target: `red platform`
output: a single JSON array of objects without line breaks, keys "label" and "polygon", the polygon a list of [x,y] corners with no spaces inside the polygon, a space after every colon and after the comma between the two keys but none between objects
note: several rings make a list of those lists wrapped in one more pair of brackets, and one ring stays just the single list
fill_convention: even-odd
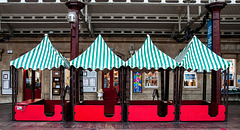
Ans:
[{"label": "red platform", "polygon": [[225,106],[223,105],[216,105],[216,108],[214,109],[218,109],[218,113],[217,116],[213,117],[212,118],[209,114],[210,108],[209,109],[210,103],[202,103],[202,101],[183,101],[183,102],[180,109],[181,114],[180,115],[180,121],[224,121],[225,119]]},{"label": "red platform", "polygon": [[[172,104],[168,103],[164,103],[161,101],[148,101],[144,100],[146,101],[132,101],[131,100],[130,105],[128,108],[129,115],[128,116],[128,120],[131,121],[174,121],[175,117],[174,112],[175,112],[175,108]],[[166,115],[162,117],[159,116],[159,113],[163,111],[161,111],[161,105],[165,104],[165,109],[164,111],[166,111]]]},{"label": "red platform", "polygon": [[114,108],[114,115],[111,117],[106,117],[104,114],[104,105],[76,105],[74,109],[75,115],[74,117],[75,121],[108,121],[117,122],[121,121],[121,106],[119,105],[115,105]]},{"label": "red platform", "polygon": [[[62,116],[61,111],[62,113],[62,107],[60,104],[60,100],[49,100],[33,99],[35,100],[30,99],[19,103],[15,106],[15,119],[18,121],[60,121],[62,120]],[[46,117],[45,112],[51,112],[55,114],[52,116],[47,116]],[[66,108],[68,108],[67,105]]]}]

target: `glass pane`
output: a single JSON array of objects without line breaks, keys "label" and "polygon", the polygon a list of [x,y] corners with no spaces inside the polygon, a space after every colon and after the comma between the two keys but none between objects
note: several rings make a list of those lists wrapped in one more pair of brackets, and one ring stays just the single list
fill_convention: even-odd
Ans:
[{"label": "glass pane", "polygon": [[110,72],[106,73],[104,71],[104,88],[110,88]]},{"label": "glass pane", "polygon": [[[31,88],[32,84],[32,70],[26,70],[26,89],[31,89],[32,87]],[[41,87],[41,70],[36,70],[35,73],[35,89],[40,89]]]},{"label": "glass pane", "polygon": [[113,70],[113,74],[114,78],[113,85],[114,88],[117,88],[118,84],[118,71]]},{"label": "glass pane", "polygon": [[35,73],[35,89],[40,89],[41,87],[41,70],[36,70]]},{"label": "glass pane", "polygon": [[31,70],[26,70],[26,89],[31,89],[32,82],[31,77],[32,77],[32,73]]}]

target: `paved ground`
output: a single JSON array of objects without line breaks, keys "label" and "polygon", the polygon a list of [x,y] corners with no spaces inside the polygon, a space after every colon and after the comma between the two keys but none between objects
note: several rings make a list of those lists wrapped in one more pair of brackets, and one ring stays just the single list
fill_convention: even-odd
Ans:
[{"label": "paved ground", "polygon": [[236,129],[240,129],[240,105],[229,105],[229,121],[227,122],[181,122],[177,123],[171,122],[143,122],[127,123],[97,122],[27,122],[11,121],[11,104],[0,104],[0,129],[7,130],[11,129],[22,130],[28,130],[32,129],[36,130],[49,129],[82,129],[88,129],[92,130],[103,129],[184,129],[188,130],[203,129],[213,129],[220,130],[231,129],[229,130]]}]

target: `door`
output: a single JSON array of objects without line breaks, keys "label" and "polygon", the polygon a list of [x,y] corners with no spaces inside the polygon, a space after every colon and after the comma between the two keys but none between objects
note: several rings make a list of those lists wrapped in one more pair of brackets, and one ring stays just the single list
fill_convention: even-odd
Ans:
[{"label": "door", "polygon": [[41,98],[41,70],[35,70],[37,71],[29,70],[24,70],[24,78],[23,83],[24,81],[23,85],[24,91],[24,100],[26,100],[31,99],[32,91],[32,85],[33,87],[32,80],[32,74],[35,73],[35,89],[34,94],[35,92],[35,98]]},{"label": "door", "polygon": [[103,92],[104,90],[103,96],[104,100],[117,100],[119,91],[118,75],[118,71],[114,70],[109,71],[111,72],[103,72],[103,76],[102,80],[103,78],[102,84],[103,82]]}]

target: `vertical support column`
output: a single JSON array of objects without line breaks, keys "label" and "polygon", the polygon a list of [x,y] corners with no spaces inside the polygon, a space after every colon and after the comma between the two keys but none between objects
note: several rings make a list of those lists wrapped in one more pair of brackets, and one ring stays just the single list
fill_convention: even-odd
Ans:
[{"label": "vertical support column", "polygon": [[177,66],[174,70],[174,83],[173,98],[173,104],[175,107],[175,114],[174,112],[175,116],[175,121],[174,119],[175,122],[179,121],[179,112],[177,111],[179,111],[177,106],[178,102],[178,98],[177,100],[178,94],[178,72],[179,68]]},{"label": "vertical support column", "polygon": [[225,108],[226,106],[225,118],[226,116],[225,121],[229,120],[228,119],[228,97],[229,83],[229,67],[227,70],[226,76],[227,74],[226,83],[226,87],[227,85],[226,90],[226,101]]},{"label": "vertical support column", "polygon": [[79,81],[80,95],[80,101],[82,102],[84,99],[83,86],[83,69],[81,68],[79,68],[78,72],[79,70],[78,74],[79,72]]},{"label": "vertical support column", "polygon": [[125,96],[124,94],[125,86],[126,81],[125,83],[124,67],[121,67],[119,70],[119,85],[120,99],[120,105],[122,109],[121,116],[122,116],[122,120],[120,121],[124,122],[125,117],[124,116],[126,115],[124,109],[125,111],[124,106],[124,100],[125,98],[124,99]]},{"label": "vertical support column", "polygon": [[206,74],[206,70],[204,70],[203,73],[203,96],[202,100],[206,100],[206,79],[207,81]]},{"label": "vertical support column", "polygon": [[70,119],[71,118],[73,121],[74,119],[74,109],[76,102],[76,87],[77,83],[76,68],[72,66],[70,68],[70,75],[71,79],[70,84],[71,88],[70,86],[70,110],[69,108],[71,115]]},{"label": "vertical support column", "polygon": [[10,77],[11,76],[10,80],[12,89],[12,120],[15,121],[15,108],[17,101],[17,82],[16,78],[17,80],[16,76],[17,76],[16,72],[17,72],[15,67],[13,66],[11,66],[10,69],[10,75],[11,73]]},{"label": "vertical support column", "polygon": [[178,87],[179,85],[178,96],[178,102],[177,104],[178,108],[179,120],[180,122],[180,116],[181,112],[180,114],[182,99],[182,93],[183,83],[184,69],[183,67],[178,68],[180,69],[179,79],[179,83]]},{"label": "vertical support column", "polygon": [[169,70],[166,70],[165,77],[166,77],[165,80],[165,93],[164,100],[167,101],[169,100]]},{"label": "vertical support column", "polygon": [[125,110],[124,108],[125,114],[124,119],[125,117],[124,121],[127,122],[128,122],[128,107],[130,103],[130,96],[129,98],[130,94],[130,78],[133,78],[131,77],[130,76],[130,67],[126,67],[125,73],[126,83],[125,81],[126,85],[125,92],[125,96],[126,96],[124,100],[124,106]]},{"label": "vertical support column", "polygon": [[161,99],[163,102],[164,98],[164,94],[165,96],[164,91],[164,70],[162,69],[160,69],[161,75]]},{"label": "vertical support column", "polygon": [[65,91],[64,76],[64,67],[62,66],[60,66],[60,98],[62,109],[62,121],[65,122],[66,120],[65,104]]},{"label": "vertical support column", "polygon": [[32,86],[31,99],[35,99],[35,72],[36,71],[32,70],[32,77],[31,82],[32,80],[32,85],[31,88]]},{"label": "vertical support column", "polygon": [[[78,56],[79,54],[79,11],[84,8],[85,4],[81,2],[77,1],[69,1],[65,3],[67,4],[66,5],[71,11],[76,13],[76,21],[73,23],[71,23],[71,36],[70,53],[70,59],[72,60]],[[76,90],[80,90],[76,87],[78,87],[77,83],[77,69],[76,69],[73,67],[71,67],[70,76],[71,74],[72,80],[71,78],[70,96],[70,105],[71,103],[70,112],[72,113],[71,117],[72,115],[71,119],[74,119],[74,107],[77,101],[79,101],[79,99],[75,99],[79,97],[79,92]]]},{"label": "vertical support column", "polygon": [[76,21],[73,23],[71,23],[71,40],[70,53],[71,51],[70,55],[70,58],[71,60],[75,58],[79,55],[79,11],[84,8],[85,4],[81,2],[77,1],[71,1],[73,0],[66,2],[66,6],[72,11],[70,12],[75,12],[76,14]]},{"label": "vertical support column", "polygon": [[[220,37],[220,12],[226,5],[226,3],[224,2],[215,2],[205,6],[211,12],[212,16],[212,48],[213,52],[214,52],[220,56],[221,56],[221,52]],[[220,70],[218,71],[212,71],[212,91],[211,89],[212,95],[211,99],[213,103],[214,102],[218,104],[221,104],[221,72]],[[213,116],[217,114],[218,113],[216,110],[216,114],[213,115]]]}]

